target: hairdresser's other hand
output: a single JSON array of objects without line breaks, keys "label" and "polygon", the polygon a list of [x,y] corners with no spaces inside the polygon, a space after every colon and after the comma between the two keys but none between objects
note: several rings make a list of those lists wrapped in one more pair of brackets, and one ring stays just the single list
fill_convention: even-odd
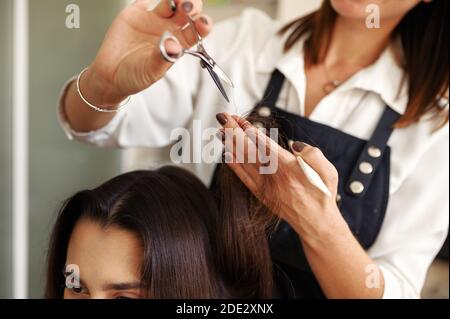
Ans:
[{"label": "hairdresser's other hand", "polygon": [[[327,232],[346,226],[337,206],[336,201],[338,181],[338,174],[334,166],[328,161],[320,150],[302,143],[294,143],[295,150],[320,176],[331,193],[331,197],[325,194],[311,183],[299,165],[296,156],[281,147],[271,139],[244,119],[226,114],[219,114],[218,119],[225,129],[225,156],[230,167],[248,188],[275,213],[285,220],[304,238],[310,240],[321,240]],[[277,168],[272,174],[262,175],[260,169],[264,166],[259,159],[253,164],[248,161],[248,152],[256,149],[260,151],[264,150],[272,161],[276,155],[278,161]],[[244,149],[239,145],[245,145]],[[229,136],[234,133],[234,137]]]},{"label": "hairdresser's other hand", "polygon": [[[249,122],[242,119],[225,115],[218,115],[218,119],[224,127],[234,129],[234,134],[230,132],[235,138],[225,138],[225,148],[229,153],[232,149],[232,155],[226,153],[226,157],[236,158],[256,146],[263,150],[278,151],[278,168],[273,175],[260,175],[261,163],[252,164],[248,163],[229,163],[230,167],[252,192],[276,214],[288,222],[298,234],[301,239],[304,253],[313,272],[324,294],[328,298],[348,299],[367,298],[379,299],[383,296],[384,286],[384,277],[382,271],[376,265],[376,261],[369,256],[352,233],[339,210],[336,203],[338,176],[336,170],[319,149],[298,142],[292,147],[295,153],[300,155],[320,176],[331,193],[331,198],[313,185],[299,166],[296,156],[281,148],[277,143],[255,128]],[[367,285],[368,274],[367,269],[375,269],[379,281],[376,289]],[[246,146],[242,148],[236,147],[242,144]]]},{"label": "hairdresser's other hand", "polygon": [[[165,31],[169,31],[177,37],[183,47],[190,47],[194,45],[197,39],[190,28],[182,29],[188,22],[187,16],[195,18],[197,29],[202,36],[207,36],[212,26],[212,20],[207,16],[202,14],[202,0],[161,0],[155,8],[155,0],[137,0],[122,11],[112,24],[94,61],[83,76],[84,86],[89,88],[89,94],[98,105],[116,105],[130,95],[140,92],[150,86],[164,76],[171,65],[162,58],[159,48],[160,38]],[[166,46],[168,54],[179,54],[183,48],[174,41],[167,41]]]}]

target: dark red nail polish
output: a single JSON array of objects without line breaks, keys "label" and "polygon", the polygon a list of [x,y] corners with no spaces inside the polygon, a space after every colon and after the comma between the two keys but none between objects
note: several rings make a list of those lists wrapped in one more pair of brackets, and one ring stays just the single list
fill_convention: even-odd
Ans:
[{"label": "dark red nail polish", "polygon": [[183,11],[186,13],[190,13],[193,9],[193,3],[189,1],[185,1],[182,5]]},{"label": "dark red nail polish", "polygon": [[307,147],[307,144],[300,142],[295,142],[294,144],[293,142],[292,148],[295,152],[300,153]]},{"label": "dark red nail polish", "polygon": [[217,120],[222,126],[227,124],[228,120],[225,114],[221,113],[217,114],[216,117]]}]

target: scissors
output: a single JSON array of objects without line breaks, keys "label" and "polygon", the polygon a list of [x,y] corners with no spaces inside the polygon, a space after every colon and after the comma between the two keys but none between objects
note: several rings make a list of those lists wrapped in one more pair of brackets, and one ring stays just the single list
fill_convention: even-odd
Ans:
[{"label": "scissors", "polygon": [[223,84],[224,83],[234,89],[234,85],[230,79],[225,73],[217,64],[213,58],[207,53],[203,44],[203,39],[199,33],[192,18],[188,16],[189,25],[198,39],[197,44],[196,50],[190,49],[185,49],[177,56],[169,55],[166,50],[165,45],[166,40],[172,40],[179,43],[178,39],[168,31],[164,33],[160,41],[160,50],[162,55],[165,60],[171,63],[175,63],[182,55],[187,54],[191,55],[200,59],[200,63],[201,67],[207,70],[211,76],[225,100],[229,103],[230,101]]}]

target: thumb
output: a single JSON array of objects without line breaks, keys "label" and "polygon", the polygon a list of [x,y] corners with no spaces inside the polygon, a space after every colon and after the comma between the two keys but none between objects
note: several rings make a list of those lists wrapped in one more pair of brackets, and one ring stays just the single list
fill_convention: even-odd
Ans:
[{"label": "thumb", "polygon": [[[292,143],[292,149],[295,155],[299,156],[309,167],[313,172],[309,171],[308,173],[308,167],[302,167],[310,179],[311,182],[321,189],[320,183],[324,184],[329,191],[333,194],[337,194],[338,174],[336,169],[332,163],[328,161],[324,154],[317,148],[311,146],[307,144],[299,142]],[[321,181],[313,180],[318,178],[319,177]],[[318,176],[314,177],[315,172]]]}]

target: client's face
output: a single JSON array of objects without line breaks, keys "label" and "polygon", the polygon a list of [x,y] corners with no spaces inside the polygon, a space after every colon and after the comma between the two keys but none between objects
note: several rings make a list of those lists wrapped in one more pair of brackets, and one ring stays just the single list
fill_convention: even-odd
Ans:
[{"label": "client's face", "polygon": [[79,270],[79,288],[65,288],[64,299],[78,299],[82,298],[103,299],[120,299],[141,298],[143,294],[140,277],[140,268],[143,258],[143,249],[139,238],[131,232],[112,226],[104,229],[97,223],[82,218],[76,225],[70,239],[67,256],[66,265],[76,265]]}]

